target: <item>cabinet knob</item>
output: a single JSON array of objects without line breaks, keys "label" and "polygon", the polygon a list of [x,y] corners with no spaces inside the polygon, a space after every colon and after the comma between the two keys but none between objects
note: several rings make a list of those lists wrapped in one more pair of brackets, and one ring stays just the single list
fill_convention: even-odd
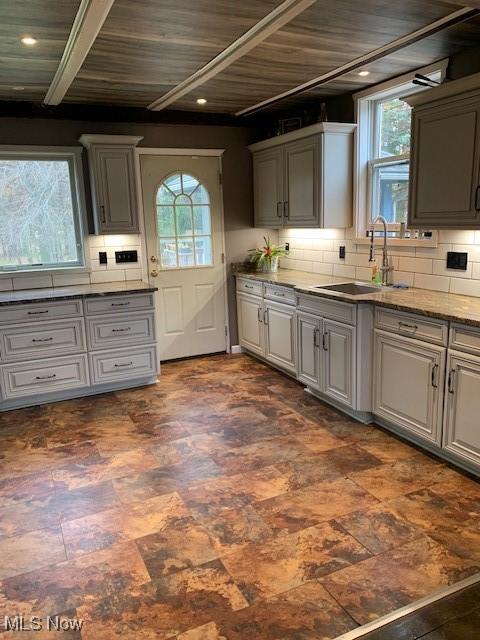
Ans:
[{"label": "cabinet knob", "polygon": [[151,276],[153,277],[157,277],[159,272],[157,271],[159,270],[153,269],[152,269],[150,273]]}]

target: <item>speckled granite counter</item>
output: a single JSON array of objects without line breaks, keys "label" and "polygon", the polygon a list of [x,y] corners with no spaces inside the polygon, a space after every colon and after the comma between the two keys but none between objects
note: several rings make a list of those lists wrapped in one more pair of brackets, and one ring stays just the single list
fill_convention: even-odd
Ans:
[{"label": "speckled granite counter", "polygon": [[276,273],[254,273],[238,272],[236,276],[246,277],[271,283],[295,288],[299,292],[355,303],[370,303],[380,306],[419,314],[480,327],[480,298],[412,288],[407,290],[388,288],[380,288],[378,293],[372,293],[356,296],[319,289],[323,285],[352,281],[351,279],[334,277],[324,275],[291,270],[280,270]]},{"label": "speckled granite counter", "polygon": [[119,282],[85,285],[76,285],[64,287],[44,288],[3,292],[0,292],[0,306],[28,303],[43,302],[51,300],[61,300],[103,296],[127,294],[156,291],[158,289],[140,281]]}]

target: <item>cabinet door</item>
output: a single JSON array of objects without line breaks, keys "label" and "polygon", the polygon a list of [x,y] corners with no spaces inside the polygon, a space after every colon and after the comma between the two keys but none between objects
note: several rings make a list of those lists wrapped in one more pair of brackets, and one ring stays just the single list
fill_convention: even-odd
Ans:
[{"label": "cabinet door", "polygon": [[239,293],[237,293],[237,313],[238,319],[239,341],[240,345],[260,355],[264,355],[263,322],[263,302],[261,298]]},{"label": "cabinet door", "polygon": [[139,225],[135,181],[134,156],[134,148],[112,146],[110,147],[95,147],[93,155],[96,191],[96,210],[99,233],[139,233]]},{"label": "cabinet door", "polygon": [[283,156],[283,147],[280,146],[275,148],[255,153],[253,157],[254,185],[254,194],[255,226],[263,228],[278,228],[282,227],[284,210],[284,187]]},{"label": "cabinet door", "polygon": [[319,137],[309,137],[285,145],[285,196],[286,204],[285,227],[314,227],[319,225],[319,200],[320,182],[319,159]]},{"label": "cabinet door", "polygon": [[320,359],[321,319],[305,313],[297,312],[297,319],[298,363],[297,370],[297,375],[298,379],[307,385],[319,389],[321,385]]},{"label": "cabinet door", "polygon": [[296,373],[296,311],[294,307],[287,305],[270,302],[264,302],[265,346],[265,355],[268,360],[277,365]]},{"label": "cabinet door", "polygon": [[413,117],[413,157],[409,212],[409,226],[416,226],[434,228],[471,228],[480,226],[480,182],[479,175],[480,141],[479,133],[480,121],[480,105],[478,101],[456,101],[448,105],[415,111]]},{"label": "cabinet door", "polygon": [[441,445],[441,439],[445,370],[446,348],[433,345],[376,330],[375,337],[374,409],[374,413],[395,425],[431,443]]},{"label": "cabinet door", "polygon": [[328,320],[324,320],[323,327],[322,349],[323,373],[323,386],[322,390],[327,396],[353,407],[355,402],[354,372],[355,368],[355,327]]},{"label": "cabinet door", "polygon": [[449,353],[447,368],[448,374],[447,392],[445,404],[445,427],[443,443],[443,447],[470,462],[480,466],[480,435],[479,420],[480,398],[480,358],[473,356],[457,353],[453,351]]}]

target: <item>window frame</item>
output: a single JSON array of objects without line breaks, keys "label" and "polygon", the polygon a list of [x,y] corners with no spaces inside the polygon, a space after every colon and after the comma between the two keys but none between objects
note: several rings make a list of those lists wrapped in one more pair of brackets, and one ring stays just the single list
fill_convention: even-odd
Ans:
[{"label": "window frame", "polygon": [[[214,236],[210,193],[206,186],[199,177],[193,172],[181,169],[173,170],[161,180],[156,188],[154,199],[154,206],[156,214],[155,219],[156,233],[158,245],[158,255],[160,256],[158,262],[158,269],[163,272],[180,271],[185,271],[193,269],[211,269],[215,267]],[[193,232],[191,236],[183,236],[176,233],[175,236],[163,236],[159,234],[158,219],[158,206],[172,206],[174,210],[175,231],[177,232],[177,216],[175,210],[175,202],[171,205],[158,205],[157,200],[158,194],[163,184],[174,195],[170,188],[165,183],[169,178],[178,174],[191,176],[199,183],[191,193],[201,186],[204,188],[208,195],[208,203],[196,206],[208,206],[210,215],[210,234],[201,234],[197,235]],[[193,241],[193,253],[194,261],[196,260],[195,251],[195,241],[197,237],[200,238],[210,237],[211,247],[212,263],[201,265],[196,264],[184,266],[179,266],[178,251],[178,242],[185,238],[191,238]],[[173,267],[164,266],[161,259],[160,242],[163,239],[175,237],[176,249],[176,258],[177,264]],[[193,205],[188,205],[192,207],[192,223],[194,228]],[[192,196],[183,192],[183,185],[182,187],[182,195]]]},{"label": "window frame", "polygon": [[74,217],[74,225],[78,251],[78,261],[74,263],[62,263],[38,265],[0,267],[0,279],[5,278],[28,276],[38,273],[47,273],[51,275],[70,273],[89,273],[90,269],[87,261],[86,244],[88,229],[82,155],[82,147],[11,145],[0,145],[0,159],[7,160],[60,160],[68,162],[69,168],[70,187]]},{"label": "window frame", "polygon": [[[426,66],[385,82],[375,85],[354,94],[355,112],[355,120],[357,125],[355,144],[354,185],[354,209],[356,242],[360,244],[368,241],[366,234],[371,225],[371,214],[374,195],[373,174],[374,168],[383,165],[403,163],[410,160],[410,153],[386,158],[379,158],[374,155],[378,148],[380,119],[378,115],[379,105],[387,99],[394,99],[422,91],[426,88],[411,84],[416,73],[420,73],[434,78],[443,82],[448,64],[448,57],[430,65]],[[437,246],[438,234],[434,231],[432,238],[425,239],[419,238],[391,238],[390,243],[404,245]],[[401,223],[388,223],[388,230],[394,232],[400,231]],[[374,226],[379,230],[384,229],[380,223]]]}]

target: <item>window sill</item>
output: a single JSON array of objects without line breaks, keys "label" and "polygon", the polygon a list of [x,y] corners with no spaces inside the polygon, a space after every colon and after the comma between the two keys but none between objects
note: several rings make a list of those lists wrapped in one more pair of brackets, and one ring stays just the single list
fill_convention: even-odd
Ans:
[{"label": "window sill", "polygon": [[27,269],[7,271],[0,271],[0,279],[6,279],[28,277],[45,275],[54,276],[71,274],[76,275],[86,274],[87,275],[91,273],[91,269],[86,266],[81,267],[67,267],[59,269],[58,268],[32,269]]},{"label": "window sill", "polygon": [[[395,247],[414,247],[437,248],[438,244],[438,238],[435,237],[430,239],[406,238],[403,239],[399,238],[387,238],[388,246]],[[369,238],[363,237],[353,239],[353,242],[358,245],[369,245],[371,241]],[[384,241],[383,237],[375,237],[374,242],[375,246],[383,245]]]}]

